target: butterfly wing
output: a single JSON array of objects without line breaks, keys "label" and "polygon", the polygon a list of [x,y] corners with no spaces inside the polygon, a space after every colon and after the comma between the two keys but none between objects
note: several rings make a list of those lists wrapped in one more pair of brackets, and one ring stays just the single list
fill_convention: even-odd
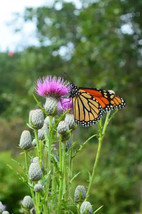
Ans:
[{"label": "butterfly wing", "polygon": [[83,90],[87,93],[91,94],[98,102],[101,106],[104,111],[104,112],[109,111],[115,109],[119,109],[125,107],[126,105],[125,101],[120,96],[116,95],[114,91],[110,90],[95,89],[89,88],[80,88]]},{"label": "butterfly wing", "polygon": [[100,119],[103,114],[103,110],[101,106],[95,97],[93,96],[88,92],[87,92],[83,89],[78,89],[78,94],[77,96],[73,96],[72,100],[73,102],[73,107],[74,115],[76,123],[86,127],[94,124]]},{"label": "butterfly wing", "polygon": [[125,102],[122,98],[115,94],[115,92],[111,90],[106,90],[90,88],[77,88],[77,87],[73,85],[73,88],[71,92],[71,95],[73,103],[73,110],[76,123],[86,127],[94,124],[101,118],[104,112],[109,111],[115,109],[119,109],[125,107],[126,103]]}]

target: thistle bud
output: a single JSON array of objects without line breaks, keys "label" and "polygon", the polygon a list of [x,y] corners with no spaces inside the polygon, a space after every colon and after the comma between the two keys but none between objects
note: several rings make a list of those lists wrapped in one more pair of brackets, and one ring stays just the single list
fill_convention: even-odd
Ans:
[{"label": "thistle bud", "polygon": [[65,123],[66,121],[70,129],[74,128],[76,124],[75,125],[74,115],[70,113],[67,113],[65,117]]},{"label": "thistle bud", "polygon": [[31,162],[32,163],[38,163],[39,165],[39,158],[37,156],[33,158]]},{"label": "thistle bud", "polygon": [[[39,157],[35,156],[37,157],[34,157],[31,161],[31,163],[38,163],[39,165]],[[44,170],[44,164],[42,160],[42,170]]]},{"label": "thistle bud", "polygon": [[60,134],[65,133],[69,130],[69,126],[68,126],[67,122],[63,121],[60,121],[57,128],[57,132]]},{"label": "thistle bud", "polygon": [[74,200],[76,203],[81,202],[83,202],[86,196],[86,190],[84,186],[82,185],[78,185],[75,190],[74,196]]},{"label": "thistle bud", "polygon": [[60,123],[58,125],[57,130],[58,134],[57,137],[59,134],[62,140],[62,142],[64,142],[68,140],[69,138],[69,134],[68,130],[69,132],[69,127],[67,123],[64,121],[60,121]]},{"label": "thistle bud", "polygon": [[29,114],[29,121],[30,125],[37,129],[38,129],[42,128],[44,121],[44,115],[41,109],[34,109],[36,110],[31,110]]},{"label": "thistle bud", "polygon": [[24,130],[21,135],[20,140],[19,146],[24,149],[26,150],[32,147],[32,138],[30,132],[28,130]]},{"label": "thistle bud", "polygon": [[38,130],[38,138],[39,140],[43,140],[45,137],[44,133],[46,133],[44,132],[48,133],[48,128],[46,123],[45,122],[42,128]]},{"label": "thistle bud", "polygon": [[28,172],[29,176],[29,179],[33,181],[37,181],[41,179],[42,175],[42,171],[38,163],[31,163],[30,167],[29,168],[29,174]]},{"label": "thistle bud", "polygon": [[[48,124],[47,125],[48,128],[49,126],[50,120],[49,116],[47,116],[44,121],[44,123]],[[56,118],[52,117],[52,125],[54,125],[55,121],[55,119]]]},{"label": "thistle bud", "polygon": [[46,99],[46,101],[44,107],[46,111],[49,115],[54,115],[55,112],[54,111],[56,110],[58,101],[55,97],[48,96]]},{"label": "thistle bud", "polygon": [[0,212],[1,214],[4,210],[4,206],[0,200]]},{"label": "thistle bud", "polygon": [[2,214],[9,214],[9,212],[7,211],[3,211]]},{"label": "thistle bud", "polygon": [[86,201],[84,201],[81,205],[80,209],[80,213],[83,214],[92,214],[93,212],[92,206],[90,202]]},{"label": "thistle bud", "polygon": [[32,144],[33,147],[37,146],[36,145],[36,139],[33,139]]},{"label": "thistle bud", "polygon": [[35,183],[34,190],[36,192],[41,192],[43,190],[43,186],[39,183],[37,183],[36,185]]},{"label": "thistle bud", "polygon": [[32,198],[29,196],[25,196],[22,203],[24,207],[30,210],[31,209],[35,206],[34,205]]}]

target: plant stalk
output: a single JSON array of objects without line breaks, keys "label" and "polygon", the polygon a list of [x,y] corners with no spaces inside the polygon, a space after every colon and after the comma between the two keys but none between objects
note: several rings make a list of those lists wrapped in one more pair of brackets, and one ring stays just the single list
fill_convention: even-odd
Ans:
[{"label": "plant stalk", "polygon": [[95,160],[92,173],[89,184],[88,189],[86,195],[86,199],[84,200],[87,200],[89,196],[91,188],[93,184],[95,176],[96,170],[98,163],[98,161],[99,159],[102,146],[102,144],[105,132],[108,124],[110,120],[109,119],[110,112],[108,112],[106,116],[105,123],[104,121],[104,125],[102,128],[102,119],[100,119],[100,121],[98,123],[99,131],[98,142],[98,146]]}]

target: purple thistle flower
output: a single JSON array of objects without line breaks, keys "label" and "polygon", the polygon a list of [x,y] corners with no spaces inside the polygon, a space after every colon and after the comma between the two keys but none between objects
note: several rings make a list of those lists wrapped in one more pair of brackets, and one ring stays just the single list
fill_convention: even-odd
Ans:
[{"label": "purple thistle flower", "polygon": [[3,210],[6,210],[6,205],[3,205]]},{"label": "purple thistle flower", "polygon": [[37,82],[36,92],[41,96],[47,97],[48,96],[53,96],[57,98],[61,98],[59,97],[66,95],[69,91],[70,90],[69,83],[65,81],[60,77],[55,77],[57,76],[51,77],[53,76],[48,76],[46,77],[42,78],[44,79],[39,79]]},{"label": "purple thistle flower", "polygon": [[65,111],[69,109],[72,110],[73,106],[72,105],[72,99],[70,98],[61,98],[61,99],[58,103],[58,109],[59,111],[63,111],[64,110]]}]

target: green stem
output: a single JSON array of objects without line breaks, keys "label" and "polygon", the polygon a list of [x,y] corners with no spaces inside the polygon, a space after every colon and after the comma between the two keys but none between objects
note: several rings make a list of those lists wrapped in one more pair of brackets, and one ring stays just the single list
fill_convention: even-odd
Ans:
[{"label": "green stem", "polygon": [[69,180],[72,178],[72,174],[73,162],[72,154],[73,152],[71,148],[69,156]]},{"label": "green stem", "polygon": [[40,193],[36,192],[35,194],[36,202],[35,211],[36,209],[36,214],[41,214],[41,210],[40,199]]},{"label": "green stem", "polygon": [[[36,129],[34,129],[34,133],[36,142],[36,155],[38,156],[39,162],[40,167],[42,168],[42,146],[40,141],[39,143],[38,134],[38,130]],[[40,214],[40,197],[39,193],[35,193],[35,198],[36,204],[35,205],[36,213],[39,214]]]},{"label": "green stem", "polygon": [[59,185],[59,191],[58,206],[58,214],[62,213],[61,212],[61,206],[62,192],[62,175],[63,177],[62,172],[62,145],[61,138],[60,136],[59,143],[59,166],[60,170]]},{"label": "green stem", "polygon": [[[28,155],[27,151],[24,152],[25,158],[25,165],[27,178],[27,182],[29,182],[28,169],[29,165],[28,167],[29,160],[28,162]],[[30,187],[31,195],[33,199],[35,205],[35,201],[33,189]]]},{"label": "green stem", "polygon": [[63,150],[63,158],[62,163],[63,177],[63,195],[65,195],[65,201],[67,201],[68,197],[67,199],[68,190],[67,186],[68,188],[67,181],[68,183],[67,173],[66,158],[66,146],[65,141],[63,144],[62,142]]},{"label": "green stem", "polygon": [[52,116],[49,116],[49,131],[48,136],[46,140],[47,145],[48,149],[48,153],[47,166],[48,172],[50,172],[49,177],[47,183],[47,195],[49,195],[49,191],[51,180],[51,154],[52,146],[51,148],[52,138]]},{"label": "green stem", "polygon": [[69,172],[67,176],[68,176],[67,187],[67,192],[68,196],[67,197],[70,195],[70,191],[71,185],[69,185],[69,181],[71,180],[72,176],[73,163],[72,154],[73,153],[72,149],[71,149],[68,156],[68,163],[69,167],[68,168]]},{"label": "green stem", "polygon": [[[48,199],[49,186],[49,182],[48,181],[45,183],[44,194],[44,198],[43,202],[44,200],[43,207],[43,214],[47,214],[49,213],[48,210],[48,203],[47,199]],[[48,136],[46,132],[44,132],[45,140],[45,148],[44,146],[45,151],[44,158],[45,158],[44,163],[44,170],[47,175],[48,171],[48,154],[49,156],[48,147]]]},{"label": "green stem", "polygon": [[[48,164],[47,169],[48,167],[48,172],[52,171],[51,170],[51,142],[49,138],[48,141],[48,161],[47,162]],[[49,175],[49,179],[50,181],[50,177]]]},{"label": "green stem", "polygon": [[38,202],[38,210],[39,214],[41,214],[42,207],[40,199],[41,196],[40,193],[37,192],[38,196],[37,194]]},{"label": "green stem", "polygon": [[102,137],[99,137],[98,144],[97,152],[95,162],[93,168],[92,174],[89,184],[86,196],[86,201],[88,199],[90,192],[90,190],[94,181],[94,180],[96,169],[98,162],[100,154],[102,143]]},{"label": "green stem", "polygon": [[47,204],[45,200],[43,207],[43,208],[44,213],[42,214],[47,214]]},{"label": "green stem", "polygon": [[36,142],[36,153],[39,159],[39,164],[41,168],[42,166],[42,162],[41,155],[41,151],[38,137],[38,130],[34,129],[34,133]]},{"label": "green stem", "polygon": [[113,114],[109,119],[109,117],[111,113],[110,111],[109,111],[106,116],[105,122],[102,130],[102,138],[103,138],[107,127],[109,123],[112,118]]},{"label": "green stem", "polygon": [[80,209],[81,203],[77,204],[77,214],[80,214]]},{"label": "green stem", "polygon": [[25,163],[26,173],[28,176],[28,155],[26,150],[24,153],[25,159]]},{"label": "green stem", "polygon": [[36,203],[35,210],[37,214],[38,214],[38,204],[37,191],[35,194],[35,199]]},{"label": "green stem", "polygon": [[[73,148],[71,148],[69,152],[68,159],[69,157],[69,176],[68,174],[69,182],[71,180],[72,176],[73,162]],[[71,140],[73,143],[73,137],[71,133]],[[69,191],[70,191],[70,190],[69,189]]]},{"label": "green stem", "polygon": [[[51,195],[54,195],[56,191],[56,181],[55,183],[56,172],[55,168],[53,165],[52,178],[52,182],[51,191]],[[51,206],[52,210],[55,204],[55,197],[53,197],[52,199]]]},{"label": "green stem", "polygon": [[103,128],[102,125],[102,120],[101,118],[98,124],[99,130],[98,145],[96,156],[94,164],[92,173],[89,184],[88,189],[86,195],[86,200],[88,199],[90,192],[90,190],[93,184],[95,176],[96,170],[98,164],[99,156],[100,158],[100,153],[101,149],[104,136],[107,126],[110,120],[109,119],[110,112],[108,112],[106,116],[105,122]]}]

